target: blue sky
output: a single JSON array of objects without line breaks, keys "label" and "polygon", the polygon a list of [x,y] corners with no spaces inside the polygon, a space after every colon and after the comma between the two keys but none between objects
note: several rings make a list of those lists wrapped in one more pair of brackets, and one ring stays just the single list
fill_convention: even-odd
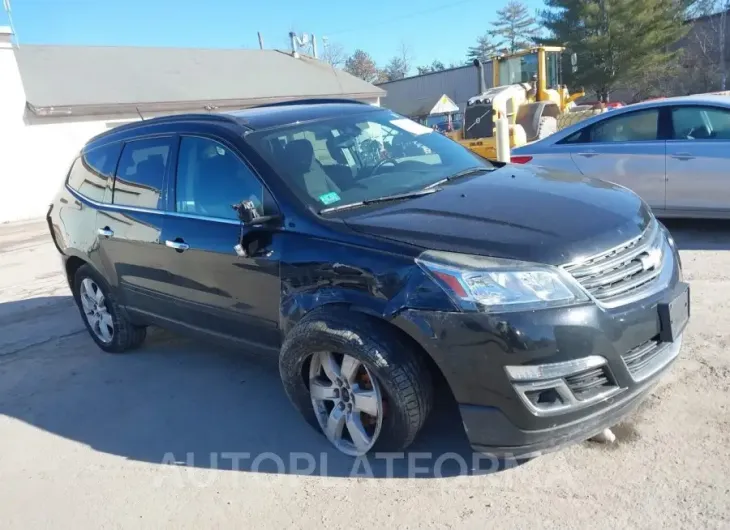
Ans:
[{"label": "blue sky", "polygon": [[[244,48],[257,48],[257,30],[262,32],[266,47],[286,47],[288,31],[313,33],[319,37],[326,35],[331,42],[338,42],[349,52],[359,47],[369,52],[379,64],[384,63],[397,52],[402,42],[409,46],[416,65],[425,64],[437,59],[445,63],[461,61],[465,58],[466,50],[489,26],[497,10],[506,4],[508,0],[422,0],[418,2],[350,2],[327,0],[294,1],[288,0],[10,0],[13,20],[20,44],[58,44]],[[543,7],[542,0],[526,0],[526,4],[533,12]],[[0,7],[0,25],[7,24],[7,15]]]}]

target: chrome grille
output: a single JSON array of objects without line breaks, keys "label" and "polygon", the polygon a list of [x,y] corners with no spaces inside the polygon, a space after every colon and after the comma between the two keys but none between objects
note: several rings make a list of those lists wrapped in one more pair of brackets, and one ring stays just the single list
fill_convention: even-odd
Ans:
[{"label": "chrome grille", "polygon": [[663,245],[659,224],[654,220],[642,235],[610,250],[577,263],[567,265],[563,268],[568,272],[595,298],[602,301],[608,301],[619,298],[648,285],[660,275],[663,261]]}]

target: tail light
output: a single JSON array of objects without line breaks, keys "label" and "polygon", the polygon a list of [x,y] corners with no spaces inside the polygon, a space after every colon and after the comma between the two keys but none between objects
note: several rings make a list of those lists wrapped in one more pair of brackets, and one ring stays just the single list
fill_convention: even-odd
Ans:
[{"label": "tail light", "polygon": [[511,156],[511,163],[518,164],[525,164],[530,162],[533,158],[532,156]]}]

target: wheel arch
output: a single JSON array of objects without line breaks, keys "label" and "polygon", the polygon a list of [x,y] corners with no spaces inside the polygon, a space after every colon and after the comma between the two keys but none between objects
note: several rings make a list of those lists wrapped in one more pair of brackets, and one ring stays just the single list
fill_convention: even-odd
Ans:
[{"label": "wheel arch", "polygon": [[64,264],[66,277],[68,284],[73,292],[73,285],[76,272],[84,265],[89,265],[93,267],[90,261],[84,259],[76,255],[72,255],[67,257]]},{"label": "wheel arch", "polygon": [[445,386],[451,394],[451,388],[449,383],[440,367],[428,350],[416,337],[414,331],[419,327],[414,322],[399,315],[389,318],[372,307],[344,301],[335,301],[316,306],[302,315],[288,330],[287,335],[306,316],[321,312],[326,313],[347,311],[351,313],[354,318],[370,319],[389,331],[398,335],[401,340],[410,344],[413,349],[424,361],[436,385],[440,387]]}]

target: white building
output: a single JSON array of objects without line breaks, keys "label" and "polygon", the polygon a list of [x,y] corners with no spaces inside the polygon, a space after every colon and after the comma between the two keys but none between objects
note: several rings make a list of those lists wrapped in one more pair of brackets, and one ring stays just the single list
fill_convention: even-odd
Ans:
[{"label": "white building", "polygon": [[42,217],[61,183],[74,155],[90,137],[121,123],[162,114],[232,110],[269,102],[300,98],[348,98],[378,104],[385,91],[315,59],[276,50],[148,48],[136,47],[101,47],[13,45],[11,29],[0,26],[0,222]]}]

